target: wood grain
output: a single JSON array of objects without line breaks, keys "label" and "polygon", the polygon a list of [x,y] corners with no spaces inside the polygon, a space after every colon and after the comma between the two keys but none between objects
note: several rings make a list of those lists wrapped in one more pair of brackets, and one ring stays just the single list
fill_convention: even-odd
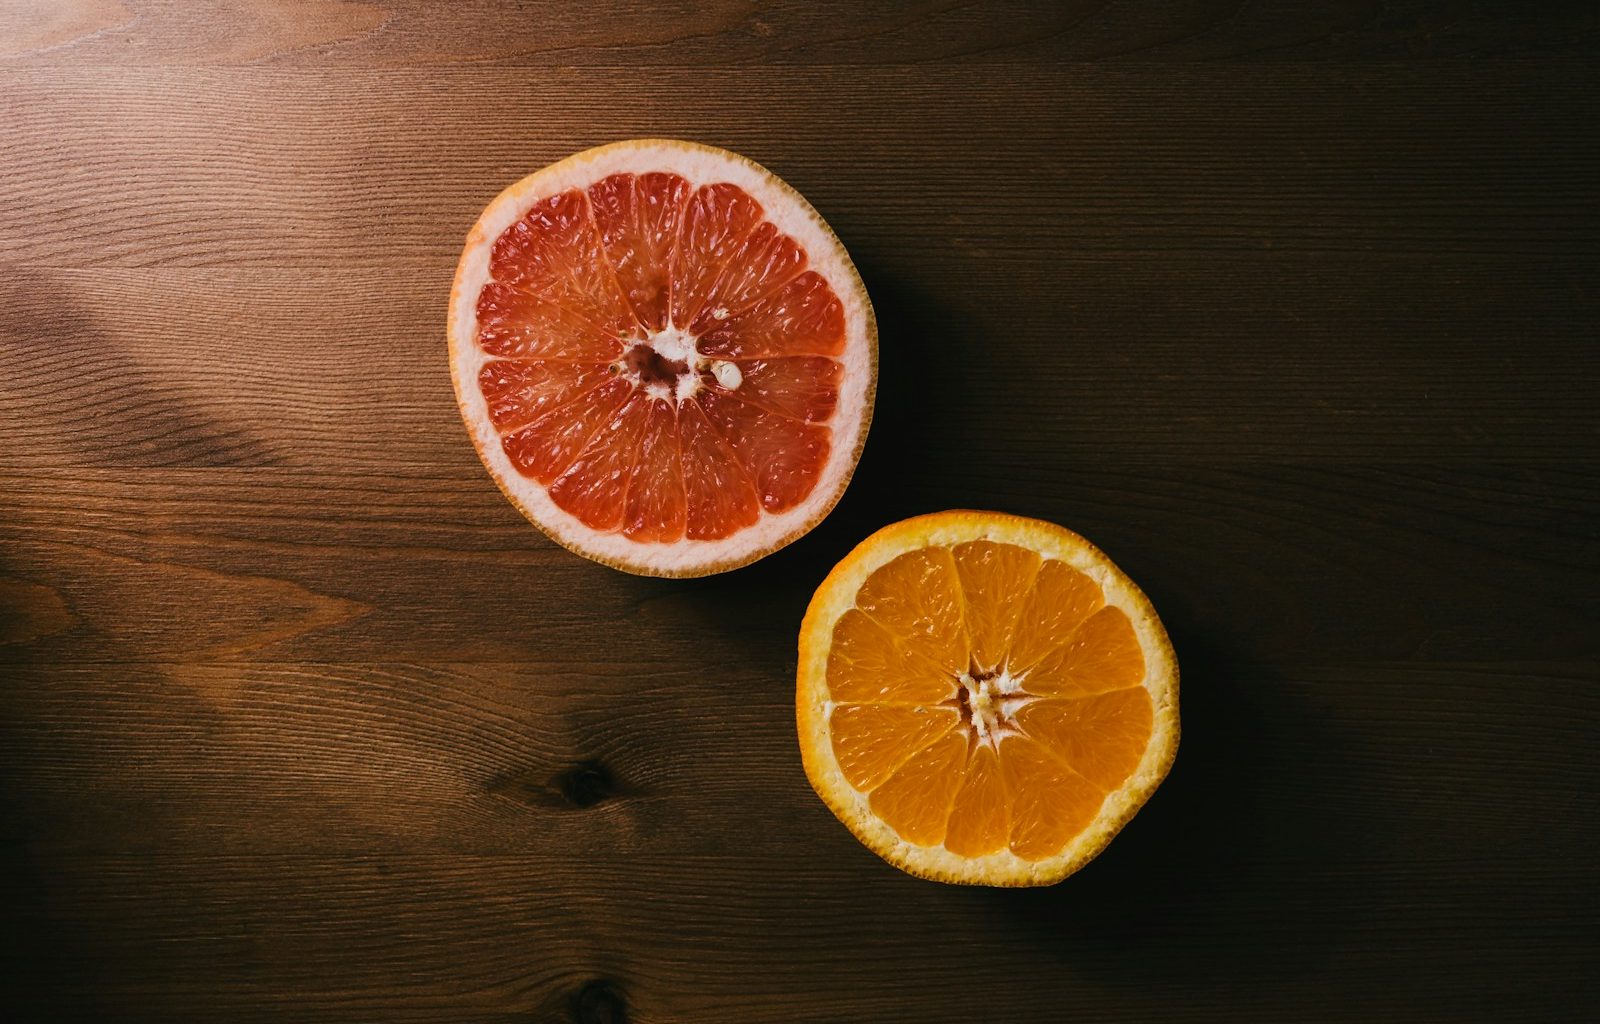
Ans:
[{"label": "wood grain", "polygon": [[[1091,255],[1057,252],[1034,260],[916,256],[864,265],[882,321],[883,417],[870,443],[933,472],[937,462],[1023,458],[1043,469],[1132,460],[1185,464],[1271,460],[1332,465],[1475,463],[1510,460],[1562,463],[1591,454],[1599,425],[1600,350],[1591,343],[1600,303],[1588,261],[1493,257],[1438,262],[1386,255]],[[105,268],[58,270],[18,263],[0,284],[0,342],[16,375],[0,384],[0,413],[9,425],[0,468],[296,467],[323,470],[449,467],[464,474],[474,465],[444,366],[442,323],[451,262],[430,267],[383,269]],[[1042,438],[1016,425],[1049,416],[1062,428]],[[926,396],[957,396],[965,403],[959,420]],[[935,283],[954,271],[969,285],[958,291]],[[981,339],[1001,339],[1005,349],[985,355]],[[1045,308],[1037,318],[1016,315],[1036,302]],[[993,359],[994,374],[972,372]]]},{"label": "wood grain", "polygon": [[[570,660],[580,668],[600,650],[661,666],[725,662],[752,646],[779,652],[771,671],[787,678],[804,604],[828,567],[876,526],[917,512],[958,505],[963,493],[1077,526],[1146,586],[1169,623],[1247,663],[1344,659],[1537,659],[1594,657],[1599,570],[1590,504],[1597,467],[1349,471],[1275,465],[1199,468],[1041,465],[1028,450],[964,462],[964,474],[928,479],[926,467],[894,467],[896,453],[873,454],[845,502],[818,532],[748,572],[686,586],[595,571],[530,528],[477,469],[468,450],[459,477],[311,475],[279,470],[95,472],[56,471],[10,476],[0,503],[1,576],[32,595],[19,642],[0,649],[0,662],[226,661],[244,655],[263,660],[371,661],[394,653],[451,661]],[[550,602],[558,593],[583,593],[582,604]]]},{"label": "wood grain", "polygon": [[1420,59],[1595,52],[1596,14],[1591,5],[1570,2],[1504,9],[1463,0],[1376,4],[1360,0],[1328,0],[1292,5],[1183,0],[1154,7],[1080,0],[1045,5],[1018,1],[973,5],[932,0],[864,7],[841,0],[767,3],[716,0],[690,5],[639,5],[617,0],[580,4],[494,0],[485,3],[440,5],[413,0],[265,0],[243,5],[175,0],[65,0],[42,13],[28,5],[0,17],[0,59],[17,63],[145,65],[323,64],[377,66],[492,62],[503,65],[578,65],[837,64],[996,63],[1129,60],[1167,62],[1218,60],[1257,62]]},{"label": "wood grain", "polygon": [[[1235,985],[1249,985],[1260,1016],[1300,1014],[1304,990],[1338,976],[1362,978],[1307,1015],[1329,1019],[1394,1012],[1471,1016],[1479,999],[1507,999],[1502,977],[1517,978],[1518,1011],[1559,1016],[1581,990],[1589,911],[1565,896],[1588,877],[1593,821],[1569,817],[1591,780],[1586,769],[1557,766],[1548,751],[1586,743],[1600,706],[1580,675],[1528,665],[1233,672],[1199,656],[1186,712],[1196,756],[1079,883],[1039,895],[922,886],[879,863],[831,822],[799,774],[784,686],[734,670],[710,690],[696,673],[656,673],[642,690],[627,672],[572,678],[563,665],[219,668],[201,688],[152,668],[115,680],[96,670],[21,674],[27,710],[7,700],[7,750],[16,751],[7,818],[33,835],[21,871],[49,869],[50,887],[23,901],[30,921],[48,916],[76,948],[29,950],[41,967],[56,972],[86,953],[103,966],[72,1009],[131,999],[155,1016],[204,1003],[208,1013],[264,1018],[288,1012],[335,1020],[555,1017],[595,978],[610,979],[640,1019],[792,1021],[796,1006],[821,1019],[967,1021],[974,1010],[949,999],[999,973],[1029,979],[984,995],[983,1011],[1010,1018],[1042,1005],[1107,1021],[1123,1014],[1215,1020],[1237,1012]],[[598,802],[580,808],[562,796],[561,776],[578,756],[602,758],[614,780]],[[104,925],[108,906],[142,922],[138,935]],[[1440,974],[1461,980],[1445,992],[1417,983]],[[137,949],[152,942],[168,954],[148,965]],[[1518,712],[1502,703],[1508,685],[1524,696]],[[1432,929],[1450,929],[1446,944],[1422,942]]]},{"label": "wood grain", "polygon": [[[449,265],[481,207],[508,183],[579,148],[647,133],[726,145],[770,165],[810,198],[868,266],[937,248],[973,265],[998,256],[1030,264],[1066,252],[1097,258],[1122,254],[1319,254],[1592,258],[1600,248],[1592,181],[1600,146],[1570,120],[1590,99],[1591,68],[1583,61],[1444,66],[1424,74],[1410,65],[1164,69],[1076,67],[995,72],[957,67],[856,69],[847,75],[783,68],[497,70],[43,69],[0,71],[0,89],[12,113],[0,126],[9,168],[0,239],[11,260],[29,267],[286,266],[325,269]],[[784,96],[782,119],[751,119],[747,97],[760,91]]]},{"label": "wood grain", "polygon": [[[0,6],[0,1019],[10,1020],[763,1022],[1595,1020],[1599,882],[1600,506],[1600,141],[1583,118],[1600,101],[1592,4],[1498,5],[1452,0],[1133,4],[626,4],[76,0]],[[858,476],[830,520],[792,548],[730,576],[679,582],[630,578],[570,556],[527,525],[494,489],[465,439],[444,365],[442,315],[463,232],[507,182],[583,146],[648,133],[735,147],[784,175],[823,211],[862,269],[882,325],[882,379],[873,431]],[[1101,859],[1054,889],[994,893],[902,877],[857,845],[806,786],[791,725],[795,634],[824,571],[872,529],[917,512],[976,505],[1053,518],[1096,540],[1151,594],[1183,665],[1184,739],[1172,777]]]}]

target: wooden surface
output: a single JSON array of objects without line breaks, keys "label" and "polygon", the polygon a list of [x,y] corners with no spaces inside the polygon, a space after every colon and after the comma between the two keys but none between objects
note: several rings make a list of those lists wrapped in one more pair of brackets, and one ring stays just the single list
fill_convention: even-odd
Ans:
[{"label": "wooden surface", "polygon": [[[563,4],[0,2],[0,1016],[9,1021],[1018,1021],[1595,1020],[1600,949],[1600,554],[1600,169],[1593,5],[1453,2],[918,4]],[[759,566],[703,582],[632,579],[565,554],[517,517],[478,464],[455,412],[443,351],[444,305],[460,241],[482,205],[509,181],[583,146],[649,133],[734,147],[784,175],[821,209],[859,262],[883,325],[880,409],[856,483],[822,529]],[[1049,891],[948,888],[899,875],[856,844],[806,786],[792,731],[793,643],[809,592],[851,544],[888,520],[951,506],[991,507],[1059,520],[1098,541],[1150,594],[1171,629],[1183,669],[1184,740],[1171,779],[1097,862]]]}]

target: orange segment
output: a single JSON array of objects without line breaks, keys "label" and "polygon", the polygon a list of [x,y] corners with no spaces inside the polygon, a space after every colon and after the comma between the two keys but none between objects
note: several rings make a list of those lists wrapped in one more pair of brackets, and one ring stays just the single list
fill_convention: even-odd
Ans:
[{"label": "orange segment", "polygon": [[1010,832],[1010,803],[994,748],[985,746],[977,749],[965,769],[965,777],[952,809],[944,841],[945,847],[952,853],[965,857],[979,857],[1006,847]]},{"label": "orange segment", "polygon": [[916,753],[956,728],[960,720],[954,709],[931,709],[893,705],[863,704],[842,704],[835,708],[830,717],[833,750],[840,767],[853,786],[864,791],[873,790]]},{"label": "orange segment", "polygon": [[891,635],[880,625],[858,609],[850,609],[839,620],[834,630],[827,666],[827,683],[831,699],[842,702],[866,701],[903,704],[937,704],[956,697],[955,680],[930,662],[901,650]]},{"label": "orange segment", "polygon": [[1052,524],[997,513],[949,512],[895,523],[867,539],[828,575],[810,605],[801,632],[796,704],[803,762],[817,793],[862,842],[899,868],[928,878],[986,884],[1045,884],[1061,879],[1095,856],[1147,799],[1169,767],[1177,744],[1176,666],[1162,626],[1142,593],[1100,552],[1075,534]]},{"label": "orange segment", "polygon": [[1098,812],[1106,794],[1049,754],[1037,743],[1018,735],[1002,741],[999,758],[1006,788],[1011,795],[1009,849],[1025,860],[1037,860],[1057,853],[1088,826]]},{"label": "orange segment", "polygon": [[1121,786],[1137,767],[1148,744],[1153,722],[1152,708],[1148,693],[1141,687],[1129,688],[1078,699],[1043,699],[1021,708],[1015,720],[1021,729],[1090,782],[1108,791]]},{"label": "orange segment", "polygon": [[1145,662],[1138,639],[1126,614],[1120,608],[1106,607],[1095,613],[1082,623],[1066,644],[1048,655],[1024,675],[1026,691],[1041,696],[1085,696],[1139,685],[1144,675]]},{"label": "orange segment", "polygon": [[966,759],[968,746],[965,736],[951,732],[919,752],[902,766],[884,783],[871,792],[870,803],[872,810],[905,840],[924,846],[938,844],[944,839],[953,801],[962,782],[962,767]]},{"label": "orange segment", "polygon": [[924,548],[902,554],[875,571],[857,591],[855,604],[898,638],[905,648],[957,675],[969,666],[959,585],[948,549]]},{"label": "orange segment", "polygon": [[1026,671],[1068,640],[1079,625],[1104,604],[1104,594],[1093,580],[1058,560],[1048,560],[1042,564],[1024,601],[1014,631],[1014,640],[1006,661],[1014,673]]},{"label": "orange segment", "polygon": [[986,670],[999,667],[1008,651],[1021,606],[1015,595],[1027,593],[1042,561],[1037,553],[1018,546],[983,540],[957,545],[951,551],[960,582],[972,662]]}]

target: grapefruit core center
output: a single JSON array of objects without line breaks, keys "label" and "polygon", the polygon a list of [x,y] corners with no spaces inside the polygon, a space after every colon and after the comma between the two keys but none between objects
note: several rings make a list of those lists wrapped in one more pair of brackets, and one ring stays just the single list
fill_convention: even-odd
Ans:
[{"label": "grapefruit core center", "polygon": [[729,391],[736,391],[742,382],[742,373],[734,363],[709,358],[699,351],[696,337],[669,324],[666,328],[643,337],[624,339],[625,354],[610,365],[609,371],[653,398],[664,399],[674,406],[693,397],[712,379]]}]

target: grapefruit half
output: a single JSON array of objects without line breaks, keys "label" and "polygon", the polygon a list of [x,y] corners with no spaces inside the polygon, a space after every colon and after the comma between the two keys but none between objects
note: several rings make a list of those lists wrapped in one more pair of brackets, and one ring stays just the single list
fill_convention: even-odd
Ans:
[{"label": "grapefruit half", "polygon": [[834,507],[855,468],[869,426],[876,382],[877,338],[872,306],[849,256],[830,228],[802,196],[760,165],[725,150],[679,141],[648,139],[617,143],[579,153],[515,183],[488,205],[469,235],[455,275],[449,315],[449,354],[458,405],[479,456],[508,499],[536,526],[572,551],[628,572],[659,576],[700,576],[736,568],[769,554],[808,532]]}]

